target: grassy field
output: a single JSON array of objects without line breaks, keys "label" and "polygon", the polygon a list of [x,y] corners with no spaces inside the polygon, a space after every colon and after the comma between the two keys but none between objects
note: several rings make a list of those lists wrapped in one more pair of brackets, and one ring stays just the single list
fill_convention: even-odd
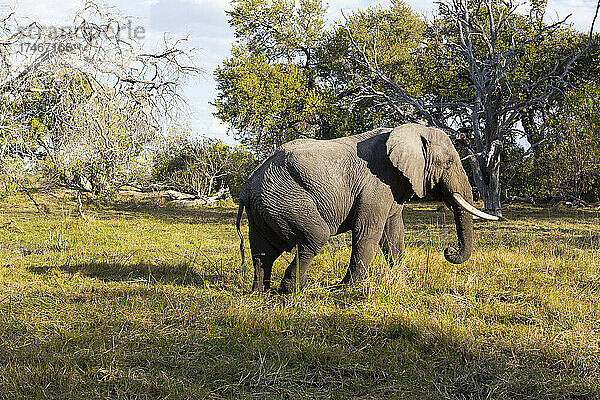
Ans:
[{"label": "grassy field", "polygon": [[[308,287],[301,293],[283,296],[251,294],[251,265],[240,266],[233,208],[177,209],[124,202],[109,206],[86,205],[87,220],[78,217],[74,200],[66,194],[55,197],[37,195],[48,215],[42,216],[25,196],[5,199],[0,204],[0,398],[117,399],[274,398],[517,399],[600,399],[600,214],[597,210],[539,209],[512,206],[505,210],[507,220],[497,223],[477,223],[474,256],[461,266],[443,261],[443,247],[456,242],[453,218],[436,204],[411,204],[405,212],[407,256],[402,267],[390,271],[379,252],[375,258],[368,279],[359,287],[335,293],[326,288],[343,277],[349,255],[349,236],[334,237],[310,268]],[[292,255],[284,254],[274,270],[277,285]]]}]

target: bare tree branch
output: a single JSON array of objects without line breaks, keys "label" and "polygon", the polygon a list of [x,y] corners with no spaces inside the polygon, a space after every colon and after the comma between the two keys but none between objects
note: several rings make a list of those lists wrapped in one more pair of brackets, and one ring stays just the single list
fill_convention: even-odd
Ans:
[{"label": "bare tree branch", "polygon": [[[202,71],[194,65],[193,55],[194,49],[189,46],[189,38],[172,38],[165,35],[155,51],[150,51],[130,30],[131,19],[116,10],[90,0],[86,1],[67,27],[48,27],[34,21],[23,27],[13,12],[0,19],[0,139],[3,157],[14,156],[15,143],[29,140],[29,145],[24,142],[18,146],[28,149],[29,160],[41,156],[58,169],[54,172],[75,184],[84,174],[89,181],[107,173],[117,173],[134,158],[142,144],[152,138],[162,125],[185,110],[185,103],[181,95],[182,84]],[[77,164],[82,170],[67,172]]]}]

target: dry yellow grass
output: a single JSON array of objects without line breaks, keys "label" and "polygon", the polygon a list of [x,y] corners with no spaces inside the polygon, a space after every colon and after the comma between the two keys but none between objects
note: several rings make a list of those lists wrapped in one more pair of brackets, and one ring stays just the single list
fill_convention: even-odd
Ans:
[{"label": "dry yellow grass", "polygon": [[[434,204],[412,204],[405,213],[408,252],[401,267],[390,270],[378,253],[363,284],[349,291],[331,292],[326,286],[337,282],[345,271],[349,253],[349,237],[334,237],[309,269],[309,285],[303,292],[286,296],[257,295],[250,293],[252,267],[240,267],[233,208],[176,209],[127,203],[108,206],[87,206],[88,220],[77,219],[75,203],[68,197],[38,197],[49,213],[42,217],[24,197],[5,199],[0,205],[0,398],[114,398],[118,399],[255,398],[548,399],[600,399],[600,215],[594,210],[507,208],[507,221],[476,224],[475,252],[467,263],[456,266],[443,261],[443,247],[456,241],[452,217]],[[275,279],[279,280],[291,255],[287,254],[275,264]]]}]

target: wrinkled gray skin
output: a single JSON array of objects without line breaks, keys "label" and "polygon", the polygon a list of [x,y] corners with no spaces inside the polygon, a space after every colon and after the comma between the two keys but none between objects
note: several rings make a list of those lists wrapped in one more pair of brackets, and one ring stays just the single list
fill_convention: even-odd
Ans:
[{"label": "wrinkled gray skin", "polygon": [[393,129],[380,129],[353,136],[329,140],[300,139],[287,143],[279,148],[252,173],[245,183],[241,193],[237,229],[244,207],[248,212],[250,245],[255,272],[252,290],[261,292],[270,289],[272,264],[281,254],[298,246],[299,269],[295,259],[286,270],[281,285],[281,292],[289,292],[304,286],[306,272],[312,260],[331,236],[348,231],[352,231],[352,251],[348,270],[341,283],[349,286],[361,280],[379,243],[389,264],[394,265],[399,261],[404,250],[403,204],[416,194],[421,197],[435,188],[454,213],[459,245],[458,251],[450,247],[445,250],[445,258],[451,263],[462,263],[470,257],[473,243],[473,217],[456,203],[450,194],[458,193],[472,205],[472,190],[458,154],[447,135],[441,130],[416,124],[407,124]]}]

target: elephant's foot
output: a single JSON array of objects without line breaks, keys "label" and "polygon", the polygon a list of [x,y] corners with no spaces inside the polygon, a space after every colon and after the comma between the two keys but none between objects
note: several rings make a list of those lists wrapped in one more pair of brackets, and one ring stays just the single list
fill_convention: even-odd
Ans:
[{"label": "elephant's foot", "polygon": [[252,292],[257,293],[261,293],[265,292],[265,290],[264,285],[255,283],[253,283],[252,290]]},{"label": "elephant's foot", "polygon": [[350,267],[344,277],[340,283],[340,285],[343,285],[347,287],[350,287],[362,282],[366,274],[366,268],[362,267]]},{"label": "elephant's foot", "polygon": [[281,289],[268,287],[264,286],[253,285],[252,289],[252,293],[258,295],[277,295],[281,293],[280,290]]},{"label": "elephant's foot", "polygon": [[304,282],[296,282],[296,280],[292,278],[291,279],[285,278],[284,278],[281,283],[281,284],[280,288],[278,292],[281,294],[286,294],[294,292],[301,290],[304,286]]},{"label": "elephant's foot", "polygon": [[334,285],[329,287],[331,291],[336,291],[348,289],[356,286],[364,280],[364,274],[352,275],[349,273],[347,273],[343,280],[338,283]]}]

